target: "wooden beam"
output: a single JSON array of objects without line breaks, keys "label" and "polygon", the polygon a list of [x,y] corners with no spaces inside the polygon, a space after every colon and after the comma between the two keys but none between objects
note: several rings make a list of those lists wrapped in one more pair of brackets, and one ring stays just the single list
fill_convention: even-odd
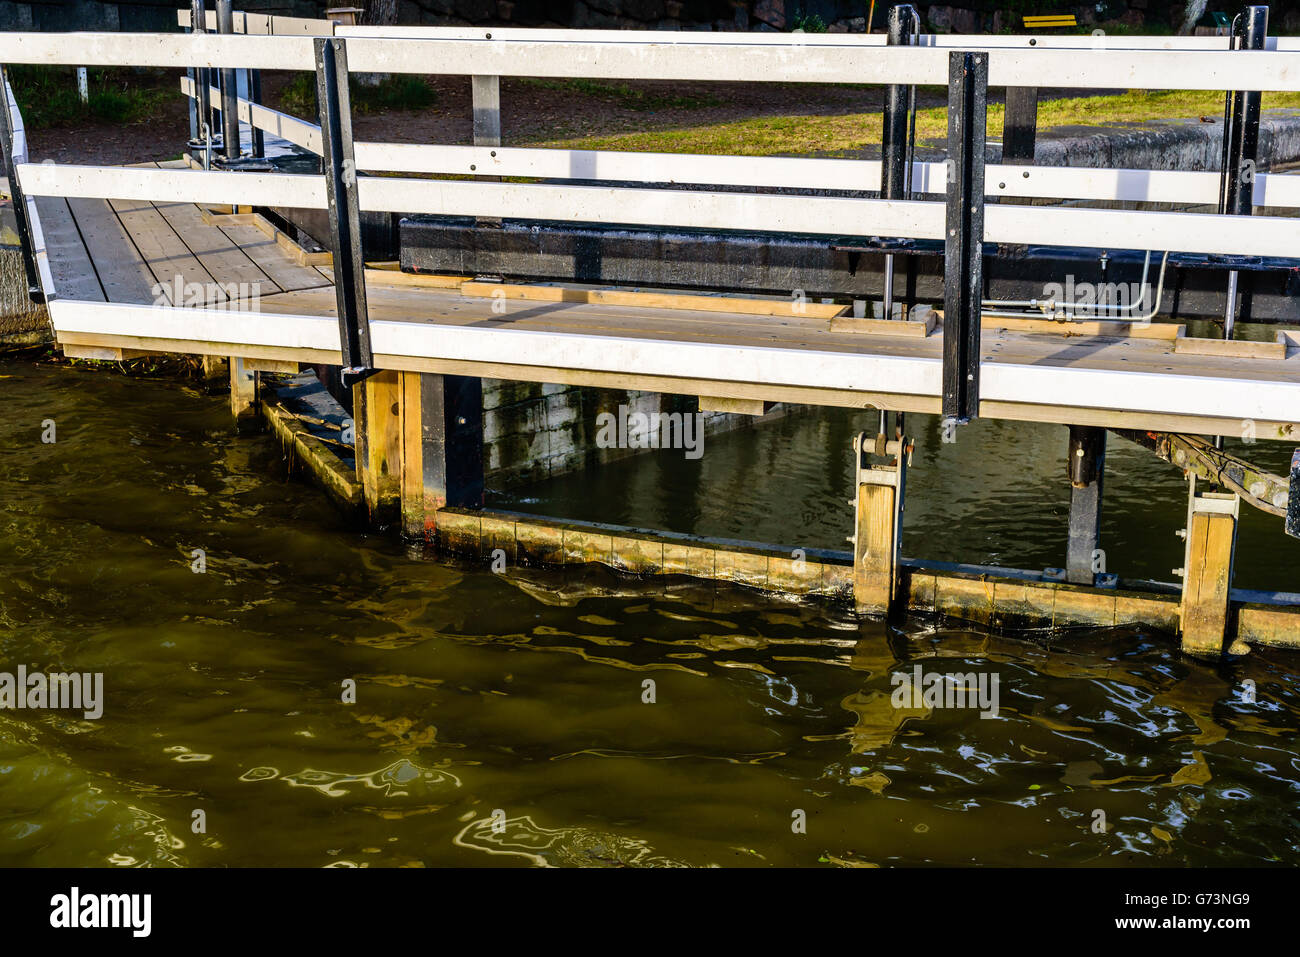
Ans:
[{"label": "wooden beam", "polygon": [[712,412],[738,414],[754,416],[765,415],[776,403],[762,401],[706,396],[699,396],[699,412]]},{"label": "wooden beam", "polygon": [[1195,494],[1193,485],[1186,536],[1187,543],[1182,600],[1180,610],[1182,651],[1199,656],[1219,656],[1224,650],[1229,626],[1230,594],[1239,502],[1238,496],[1221,493]]},{"label": "wooden beam", "polygon": [[230,405],[237,432],[255,431],[259,420],[257,372],[245,365],[245,360],[239,357],[229,357],[230,392]]},{"label": "wooden beam", "polygon": [[284,373],[295,374],[300,371],[300,363],[295,360],[276,360],[246,357],[241,360],[246,369],[256,372]]},{"label": "wooden beam", "polygon": [[[906,471],[906,439],[876,448],[872,442],[883,442],[884,437],[875,437],[862,433],[855,440],[854,447],[856,479],[855,520],[853,543],[853,593],[856,609],[861,614],[888,615],[898,591],[899,570],[899,552]],[[870,454],[894,455],[894,462],[883,466],[870,464]]]},{"label": "wooden beam", "polygon": [[404,534],[435,545],[438,534],[438,515],[447,507],[481,509],[484,493],[481,382],[480,378],[403,372],[400,376],[401,513]]},{"label": "wooden beam", "polygon": [[402,435],[402,421],[400,372],[382,371],[353,386],[353,406],[357,473],[362,485],[364,501],[373,520],[381,524],[391,520],[399,507],[401,491]]}]

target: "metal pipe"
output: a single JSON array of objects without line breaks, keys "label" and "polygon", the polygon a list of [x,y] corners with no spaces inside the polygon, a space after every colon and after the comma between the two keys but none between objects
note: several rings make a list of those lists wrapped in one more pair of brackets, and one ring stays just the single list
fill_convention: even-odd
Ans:
[{"label": "metal pipe", "polygon": [[[195,137],[197,145],[202,143],[204,169],[209,168],[212,143],[210,91],[211,79],[209,69],[205,67],[198,67],[194,69],[196,99],[195,114],[197,125]],[[191,33],[206,33],[206,13],[204,0],[191,0]]]},{"label": "metal pipe", "polygon": [[[1066,321],[1078,321],[1073,318],[1057,312],[1057,309],[1092,308],[1078,303],[1057,303],[1051,300],[1042,301],[1036,300],[1008,301],[985,300],[983,305],[1019,305],[1038,310],[1044,318],[1055,319],[1059,316]],[[1157,289],[1157,295],[1155,303],[1151,310],[1144,314],[1136,317],[1126,314],[1117,314],[1123,321],[1148,322],[1158,314],[1163,300],[1163,294],[1169,251],[1163,254]],[[1018,312],[1006,310],[985,309],[985,315],[1009,318],[1037,318],[1023,311]],[[1147,267],[1144,262],[1143,281],[1143,295],[1135,308],[1146,301],[1148,293],[1146,279]],[[1149,264],[1150,251],[1145,258]]]},{"label": "metal pipe", "polygon": [[[911,183],[912,148],[909,136],[909,119],[914,132],[914,114],[915,94],[914,87],[892,84],[888,87],[883,112],[881,186],[881,198],[889,200],[907,199]],[[916,35],[919,29],[919,17],[911,5],[901,4],[889,8],[887,44],[891,46],[908,44],[910,37]],[[894,282],[894,254],[888,253],[884,256],[883,269],[884,282],[882,318],[888,320],[893,318]]]},{"label": "metal pipe", "polygon": [[[220,70],[222,106],[223,140],[223,153],[227,160],[237,160],[240,156],[240,139],[239,120],[237,110],[237,86],[236,69],[223,66]],[[219,33],[225,35],[234,34],[232,0],[217,0],[217,24]]]}]

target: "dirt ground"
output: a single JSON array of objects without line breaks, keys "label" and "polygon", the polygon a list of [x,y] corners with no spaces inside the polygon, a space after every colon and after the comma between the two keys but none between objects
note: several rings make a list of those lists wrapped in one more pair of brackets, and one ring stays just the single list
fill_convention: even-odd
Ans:
[{"label": "dirt ground", "polygon": [[[503,138],[507,146],[595,134],[704,125],[772,115],[830,115],[880,111],[885,91],[880,87],[819,86],[796,84],[629,82],[622,86],[663,96],[707,98],[717,104],[686,107],[673,106],[652,110],[632,108],[625,97],[587,94],[573,89],[551,89],[516,78],[504,78],[501,93]],[[118,165],[179,157],[188,134],[187,101],[179,92],[179,73],[169,81],[176,97],[166,99],[150,118],[125,125],[96,124],[29,130],[31,155],[36,160],[103,165]],[[466,77],[430,77],[438,99],[429,110],[395,111],[354,116],[354,136],[359,140],[448,144],[469,144],[472,134],[470,78]],[[281,94],[292,74],[267,72],[263,77],[265,103],[281,109]],[[919,107],[943,106],[946,94],[941,89],[918,90]],[[1043,98],[1095,94],[1099,91],[1041,90]],[[1000,102],[1003,90],[990,91],[990,102]]]}]

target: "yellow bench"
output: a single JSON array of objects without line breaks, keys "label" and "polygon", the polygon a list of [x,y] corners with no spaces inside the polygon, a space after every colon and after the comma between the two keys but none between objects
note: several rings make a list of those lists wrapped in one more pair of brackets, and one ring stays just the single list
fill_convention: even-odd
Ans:
[{"label": "yellow bench", "polygon": [[1044,15],[1040,16],[1023,16],[1023,24],[1026,29],[1038,29],[1068,27],[1076,27],[1078,24],[1075,15]]}]

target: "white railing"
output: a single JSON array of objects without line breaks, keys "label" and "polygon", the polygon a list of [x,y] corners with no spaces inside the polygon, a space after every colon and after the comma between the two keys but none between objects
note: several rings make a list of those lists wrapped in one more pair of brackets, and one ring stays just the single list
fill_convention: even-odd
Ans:
[{"label": "white railing", "polygon": [[[879,188],[880,163],[872,161],[369,143],[356,143],[356,165],[361,170],[484,177],[531,177],[633,184],[616,186],[433,180],[406,176],[361,177],[356,188],[362,210],[917,239],[944,238],[944,205],[931,199],[900,201],[824,195],[802,196],[654,188],[649,184],[871,191]],[[400,37],[340,26],[352,72],[852,83],[947,84],[949,46],[885,47],[871,37],[776,35],[700,36],[609,32],[402,28]],[[1261,52],[1209,50],[1190,44],[1173,49],[1086,49],[989,47],[989,86],[1036,86],[1047,77],[1060,86],[1300,91],[1300,51],[1284,48]],[[1127,211],[1001,204],[985,211],[985,240],[996,242],[1166,250],[1196,253],[1291,257],[1300,254],[1300,219],[1173,212]],[[315,70],[314,37],[301,32],[249,34],[0,34],[0,62]],[[318,175],[21,164],[17,173],[27,194],[219,203],[235,195],[245,204],[326,208],[325,180]],[[986,167],[986,193],[995,196],[1204,204],[1217,201],[1219,174],[1187,171],[1105,170],[998,165]],[[242,119],[318,153],[321,133],[316,125],[243,100],[237,105]],[[1256,205],[1300,208],[1300,178],[1259,175],[1254,184]],[[945,164],[921,163],[915,165],[914,193],[932,197],[947,190]],[[1007,38],[959,38],[977,45]],[[279,30],[274,16],[261,28]],[[260,28],[249,14],[244,29]]]}]

